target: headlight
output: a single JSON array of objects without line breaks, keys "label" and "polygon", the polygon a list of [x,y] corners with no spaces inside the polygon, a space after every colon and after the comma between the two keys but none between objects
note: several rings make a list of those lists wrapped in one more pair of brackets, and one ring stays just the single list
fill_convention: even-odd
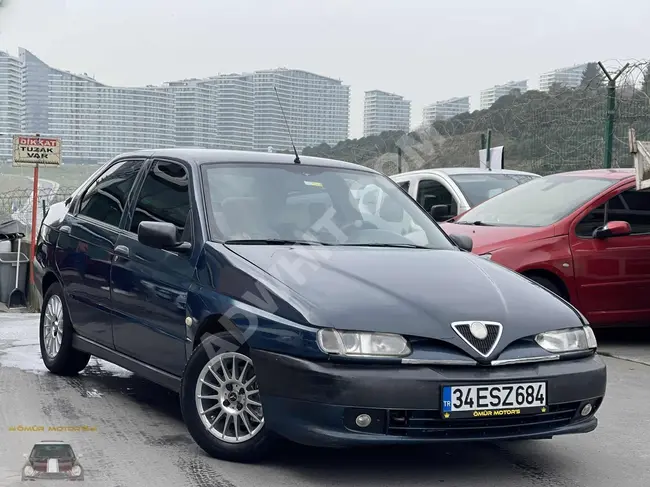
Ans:
[{"label": "headlight", "polygon": [[77,477],[81,475],[82,471],[81,467],[77,465],[71,469],[71,475]]},{"label": "headlight", "polygon": [[487,260],[491,260],[492,256],[492,254],[490,253],[484,253],[486,254],[481,254],[478,256]]},{"label": "headlight", "polygon": [[543,348],[547,351],[553,353],[579,351],[589,350],[597,348],[597,341],[591,326],[582,326],[584,327],[561,330],[547,332],[539,334],[535,337],[535,341]]},{"label": "headlight", "polygon": [[31,477],[35,475],[35,470],[30,466],[26,466],[24,469],[24,475],[27,477]]},{"label": "headlight", "polygon": [[385,333],[352,332],[330,329],[322,329],[318,331],[317,340],[319,346],[322,351],[330,354],[361,357],[365,356],[394,357],[400,357],[408,355],[412,352],[410,346],[406,339],[400,335]]}]

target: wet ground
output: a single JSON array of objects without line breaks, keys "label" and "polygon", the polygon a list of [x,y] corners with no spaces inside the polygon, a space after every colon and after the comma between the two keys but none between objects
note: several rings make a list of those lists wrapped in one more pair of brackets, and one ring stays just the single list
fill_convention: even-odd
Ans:
[{"label": "wet ground", "polygon": [[[19,473],[23,464],[23,453],[29,452],[34,442],[44,439],[66,440],[72,444],[86,470],[86,481],[80,485],[119,486],[275,487],[280,486],[370,486],[525,487],[542,486],[565,487],[647,487],[650,483],[650,417],[646,412],[650,399],[650,332],[640,331],[599,334],[609,370],[608,396],[599,414],[600,426],[594,433],[534,442],[496,443],[430,447],[337,451],[282,445],[266,463],[254,466],[233,464],[208,458],[193,442],[182,423],[177,395],[138,378],[120,368],[95,359],[78,378],[60,378],[46,372],[39,357],[36,317],[29,315],[0,314],[0,486],[21,485]],[[95,431],[47,432],[49,427],[85,427]],[[24,431],[29,426],[44,426],[45,432]],[[47,481],[22,485],[56,485]]]}]

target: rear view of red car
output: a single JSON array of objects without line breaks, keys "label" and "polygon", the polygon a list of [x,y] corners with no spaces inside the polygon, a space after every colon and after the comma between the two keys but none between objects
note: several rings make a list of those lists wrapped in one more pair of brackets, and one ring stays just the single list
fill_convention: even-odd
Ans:
[{"label": "rear view of red car", "polygon": [[557,174],[534,180],[495,197],[467,212],[453,222],[441,224],[448,234],[466,235],[473,239],[473,252],[523,274],[572,303],[595,325],[620,324],[643,324],[650,321],[650,208],[650,191],[636,191],[634,171],[629,169],[579,171]]}]

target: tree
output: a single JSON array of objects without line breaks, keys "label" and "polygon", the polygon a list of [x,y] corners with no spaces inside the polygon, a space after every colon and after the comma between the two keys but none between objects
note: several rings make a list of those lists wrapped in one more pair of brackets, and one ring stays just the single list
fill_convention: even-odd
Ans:
[{"label": "tree", "polygon": [[580,87],[586,89],[596,89],[602,87],[604,83],[605,77],[598,63],[594,62],[589,62],[584,70]]}]

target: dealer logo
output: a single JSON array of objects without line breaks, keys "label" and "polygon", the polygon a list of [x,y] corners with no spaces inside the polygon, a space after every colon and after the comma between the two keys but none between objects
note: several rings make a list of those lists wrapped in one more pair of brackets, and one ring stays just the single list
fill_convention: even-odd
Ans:
[{"label": "dealer logo", "polygon": [[454,330],[465,343],[480,355],[485,358],[489,357],[496,348],[502,335],[503,327],[500,323],[485,321],[463,321],[450,324]]}]

